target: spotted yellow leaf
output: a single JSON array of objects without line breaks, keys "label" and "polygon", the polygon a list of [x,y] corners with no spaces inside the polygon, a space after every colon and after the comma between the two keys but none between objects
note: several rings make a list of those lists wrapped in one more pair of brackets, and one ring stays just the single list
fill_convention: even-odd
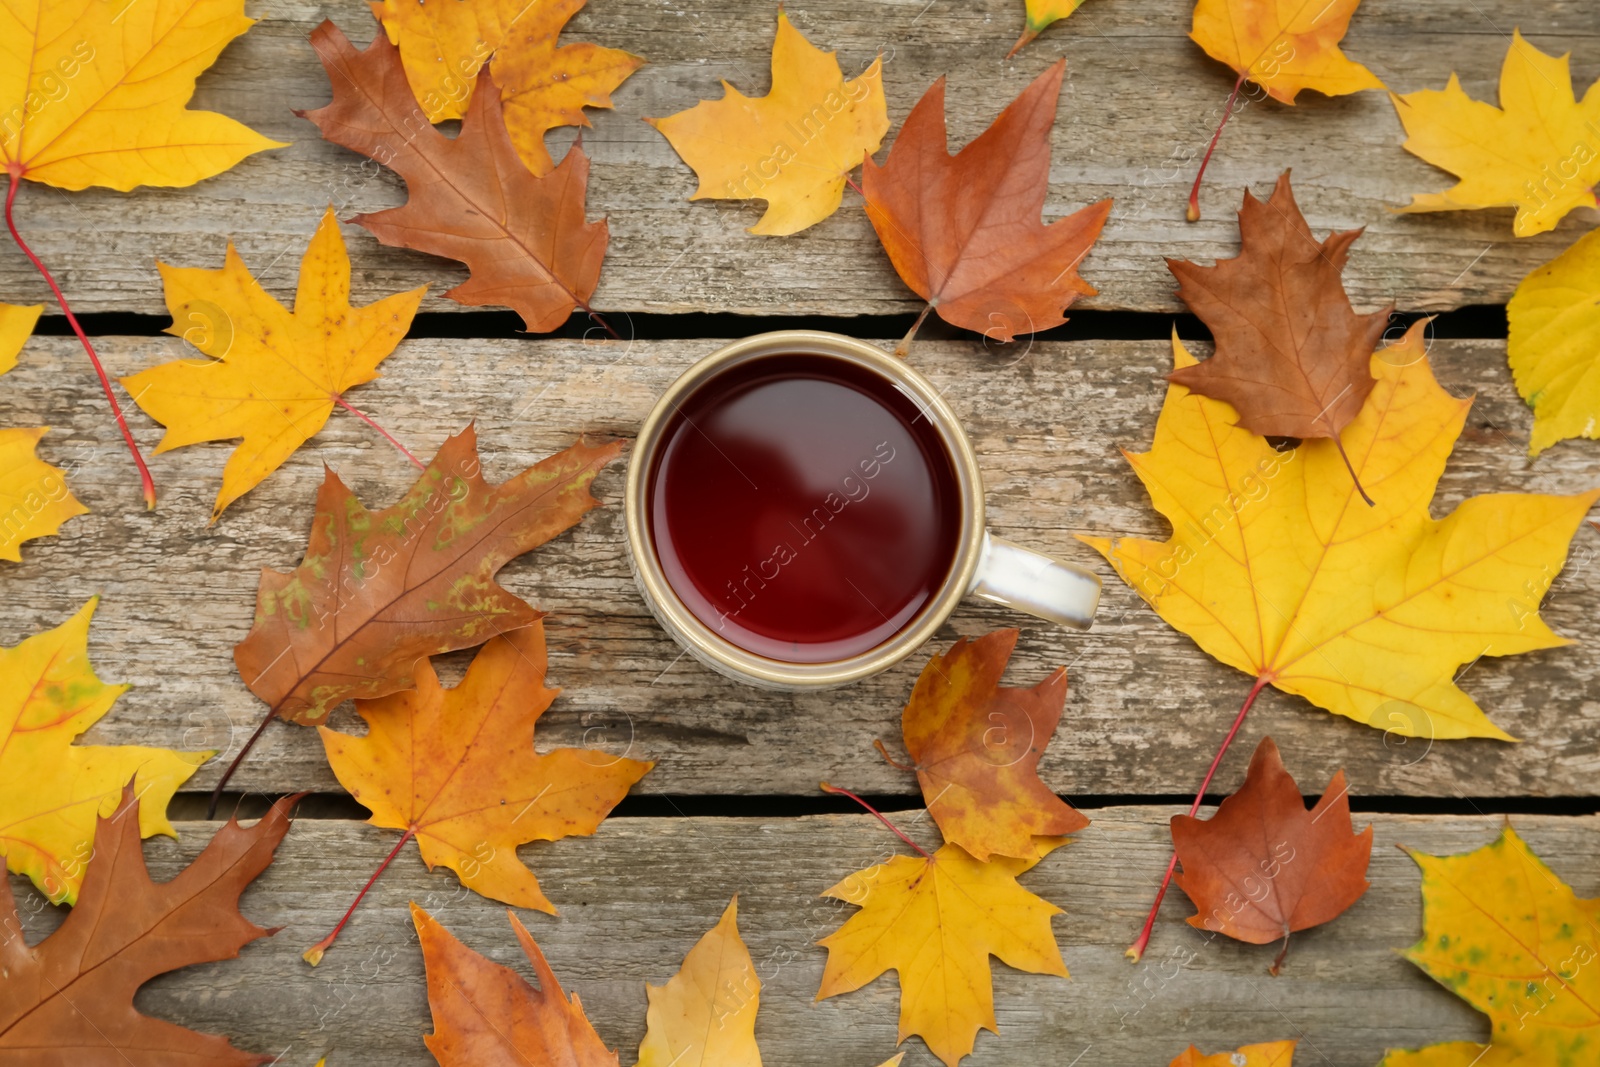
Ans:
[{"label": "spotted yellow leaf", "polygon": [[765,199],[767,210],[749,233],[772,235],[792,235],[829,217],[841,204],[847,175],[879,146],[889,126],[881,76],[881,56],[858,78],[845,80],[835,56],[811,45],[780,10],[771,60],[771,90],[765,97],[747,97],[724,80],[724,98],[702,101],[681,113],[648,121],[664,135],[700,180],[692,199]]},{"label": "spotted yellow leaf", "polygon": [[1083,4],[1085,0],[1025,0],[1025,26],[1021,35],[1008,54],[1008,58],[1031,42],[1050,25],[1071,15]]},{"label": "spotted yellow leaf", "polygon": [[1422,872],[1423,929],[1421,938],[1404,955],[1438,982],[1490,1018],[1491,1042],[1457,1041],[1413,1051],[1391,1051],[1379,1067],[1585,1067],[1600,1058],[1600,900],[1579,898],[1530,848],[1508,824],[1495,842],[1467,854],[1442,857],[1411,851]]},{"label": "spotted yellow leaf", "polygon": [[140,835],[176,834],[165,812],[172,795],[213,752],[181,752],[145,746],[75,745],[74,739],[104,717],[127,686],[101,683],[90,664],[87,647],[88,629],[99,598],[92,598],[67,622],[0,651],[0,850],[10,871],[25,875],[55,903],[74,903],[92,853],[97,816],[110,816],[118,809],[124,787],[132,778],[139,798]]},{"label": "spotted yellow leaf", "polygon": [[1300,91],[1309,89],[1331,97],[1384,87],[1380,80],[1364,66],[1346,57],[1339,47],[1360,0],[1196,0],[1190,37],[1209,55],[1267,91],[1272,98],[1291,105]]}]

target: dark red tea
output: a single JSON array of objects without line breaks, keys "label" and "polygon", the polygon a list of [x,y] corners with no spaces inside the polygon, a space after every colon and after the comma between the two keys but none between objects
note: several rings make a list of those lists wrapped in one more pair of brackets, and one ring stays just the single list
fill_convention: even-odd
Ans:
[{"label": "dark red tea", "polygon": [[826,662],[865,652],[899,632],[942,587],[954,558],[960,523],[960,494],[951,459],[941,438],[914,400],[877,374],[840,359],[804,354],[765,356],[736,365],[691,393],[665,429],[649,479],[648,512],[658,558],[669,584],[694,615],[733,644],[768,658],[800,663]]}]

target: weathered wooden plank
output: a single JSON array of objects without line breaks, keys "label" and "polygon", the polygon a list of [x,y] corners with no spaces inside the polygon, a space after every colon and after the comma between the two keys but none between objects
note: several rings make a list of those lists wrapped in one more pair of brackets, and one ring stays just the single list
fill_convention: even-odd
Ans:
[{"label": "weathered wooden plank", "polygon": [[[1512,240],[1509,211],[1407,217],[1390,213],[1414,192],[1444,189],[1452,179],[1401,150],[1402,130],[1384,93],[1330,100],[1307,93],[1297,107],[1253,103],[1229,126],[1208,181],[1205,222],[1190,226],[1181,219],[1189,181],[1231,87],[1231,75],[1187,39],[1189,6],[1156,0],[1089,5],[1010,61],[1002,59],[1019,30],[1021,0],[816,0],[787,8],[796,24],[854,73],[882,49],[891,118],[897,125],[933,79],[948,72],[952,138],[964,144],[1054,57],[1070,62],[1058,121],[1047,218],[1109,195],[1119,206],[1082,272],[1102,293],[1083,307],[1165,309],[1176,306],[1162,256],[1207,260],[1231,254],[1237,240],[1232,211],[1245,184],[1263,191],[1283,168],[1294,167],[1300,203],[1316,229],[1369,227],[1350,264],[1349,283],[1357,305],[1436,309],[1505,301],[1518,280],[1596,222],[1591,212],[1538,239]],[[852,315],[914,311],[918,303],[887,265],[852,192],[840,214],[797,238],[758,238],[745,233],[760,205],[686,201],[695,181],[664,139],[641,122],[718,94],[719,77],[753,94],[766,91],[773,9],[736,0],[594,1],[572,23],[569,37],[627,48],[651,61],[616,93],[616,111],[593,113],[591,214],[610,216],[613,240],[595,306],[609,310]],[[318,139],[314,128],[289,112],[326,102],[327,82],[305,39],[314,24],[330,16],[361,42],[375,25],[361,0],[257,0],[251,8],[262,20],[201,80],[196,105],[224,111],[293,146],[247,160],[232,172],[187,190],[69,194],[30,185],[18,199],[23,230],[62,280],[79,310],[161,311],[156,259],[190,265],[220,262],[224,237],[233,236],[249,264],[271,282],[288,279],[324,205],[332,201],[344,216],[399,203],[399,180]],[[1445,0],[1367,0],[1353,21],[1346,48],[1398,91],[1442,87],[1453,69],[1476,97],[1492,99],[1511,26],[1550,51],[1572,50],[1580,89],[1600,75],[1600,34],[1586,0],[1481,0],[1466,10]],[[362,298],[432,282],[428,310],[460,310],[439,295],[464,276],[456,265],[408,251],[384,249],[362,232],[351,244]],[[49,297],[16,248],[0,249],[0,292],[13,302]]]},{"label": "weathered wooden plank", "polygon": [[[263,710],[234,672],[230,649],[249,629],[259,569],[299,563],[325,461],[373,507],[392,503],[415,476],[411,467],[372,431],[345,413],[213,527],[205,526],[229,445],[194,446],[152,459],[163,503],[145,514],[128,461],[74,341],[36,338],[0,386],[0,425],[51,425],[42,454],[72,469],[68,482],[94,512],[25,547],[24,563],[0,565],[0,642],[7,644],[66,619],[90,594],[103,593],[90,647],[103,677],[135,685],[91,736],[94,740],[236,750]],[[1080,342],[993,353],[972,342],[919,343],[912,361],[941,385],[971,432],[983,463],[994,530],[1097,568],[1109,579],[1101,620],[1083,637],[991,607],[963,606],[937,642],[1012,624],[1024,628],[1010,677],[1025,682],[1065,663],[1072,679],[1067,714],[1041,768],[1053,787],[1068,794],[1186,793],[1196,785],[1249,683],[1164,625],[1072,535],[1079,532],[1166,535],[1117,448],[1148,446],[1171,353],[1164,343]],[[573,531],[504,570],[506,586],[548,610],[553,679],[566,690],[539,727],[544,744],[587,744],[660,761],[639,788],[653,793],[813,793],[820,778],[884,794],[914,791],[910,778],[882,764],[870,747],[874,736],[895,740],[899,712],[924,656],[847,690],[798,696],[739,687],[684,657],[647,614],[628,573],[619,501],[623,471],[619,463],[596,483],[604,506]],[[1565,648],[1471,665],[1462,684],[1522,744],[1402,742],[1269,691],[1254,713],[1246,735],[1275,734],[1307,784],[1347,765],[1356,794],[1592,795],[1600,760],[1600,668],[1593,651],[1600,598],[1595,531],[1585,528],[1544,612],[1555,628],[1578,642]],[[584,434],[629,436],[670,379],[717,343],[689,341],[590,346],[576,341],[404,341],[378,380],[351,397],[423,456],[475,419],[491,477],[502,478]],[[1593,442],[1565,442],[1530,464],[1524,454],[1530,414],[1513,393],[1501,343],[1440,341],[1433,354],[1447,388],[1479,397],[1438,495],[1439,515],[1470,493],[1509,490],[1572,492],[1595,483]],[[313,732],[283,725],[269,730],[236,783],[264,791],[337,789]],[[185,353],[177,339],[106,339],[100,349],[113,373],[124,374]],[[1241,776],[1248,746],[1227,765],[1218,784],[1229,789]],[[132,420],[148,452],[160,432],[136,410]],[[193,781],[208,788],[218,772],[216,760]]]},{"label": "weathered wooden plank", "polygon": [[[1299,1039],[1298,1063],[1371,1067],[1386,1047],[1487,1038],[1486,1021],[1397,955],[1420,933],[1419,876],[1397,843],[1438,854],[1468,851],[1495,839],[1499,818],[1377,816],[1370,891],[1344,917],[1295,937],[1282,977],[1266,975],[1274,949],[1212,939],[1182,922],[1194,910],[1176,890],[1163,909],[1149,956],[1136,967],[1123,958],[1167,860],[1166,808],[1122,807],[1095,811],[1092,826],[1022,879],[1025,885],[1067,911],[1054,924],[1072,979],[1027,975],[994,963],[999,1035],[981,1035],[971,1064],[1054,1063],[1165,1064],[1192,1040],[1211,1052],[1258,1040]],[[578,993],[599,1034],[631,1063],[645,1024],[644,982],[662,983],[735,892],[740,898],[739,924],[764,982],[756,1031],[767,1063],[802,1065],[874,1064],[894,1049],[897,987],[891,976],[849,995],[814,1004],[825,953],[813,944],[855,909],[816,895],[842,877],[904,849],[875,820],[863,815],[776,819],[612,819],[594,836],[523,849],[561,915],[522,915],[567,990]],[[390,846],[395,835],[350,822],[301,819],[281,846],[278,860],[243,897],[244,914],[262,925],[284,927],[274,938],[246,947],[239,960],[194,968],[154,981],[140,997],[141,1010],[194,1027],[226,1032],[246,1048],[282,1055],[278,1064],[308,1067],[325,1052],[332,1067],[432,1064],[420,1037],[430,1029],[421,959],[409,922],[407,901],[420,902],[473,949],[527,972],[501,906],[461,889],[452,872],[428,873],[411,847],[384,874],[318,969],[306,967],[298,953],[324,935]],[[1516,827],[1582,897],[1600,891],[1599,818],[1516,818]],[[216,824],[183,823],[180,841],[149,844],[153,877],[168,878],[207,841]],[[23,893],[26,936],[36,941],[58,918],[30,888]],[[925,844],[937,840],[931,827],[907,812],[901,821]],[[906,1065],[937,1062],[912,1038]]]}]

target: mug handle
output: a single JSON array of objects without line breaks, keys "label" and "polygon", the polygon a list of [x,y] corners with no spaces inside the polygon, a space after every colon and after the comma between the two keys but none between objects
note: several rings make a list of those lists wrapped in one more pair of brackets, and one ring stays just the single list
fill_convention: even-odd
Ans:
[{"label": "mug handle", "polygon": [[1058,624],[1084,630],[1090,629],[1101,595],[1101,580],[1092,572],[1031,550],[986,532],[975,580],[968,593]]}]

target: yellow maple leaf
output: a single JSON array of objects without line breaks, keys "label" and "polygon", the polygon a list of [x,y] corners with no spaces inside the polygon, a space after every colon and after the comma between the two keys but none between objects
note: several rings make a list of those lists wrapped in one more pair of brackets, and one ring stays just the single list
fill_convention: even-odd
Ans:
[{"label": "yellow maple leaf", "polygon": [[1551,1067],[1595,1063],[1600,1039],[1600,900],[1578,898],[1508,824],[1495,842],[1469,853],[1444,858],[1410,851],[1422,871],[1423,933],[1404,955],[1449,990],[1489,1017],[1492,1027],[1490,1045],[1467,1041],[1437,1045],[1415,1051],[1391,1051],[1379,1067]]},{"label": "yellow maple leaf", "polygon": [[1246,1045],[1233,1052],[1224,1052],[1207,1055],[1192,1045],[1171,1063],[1168,1067],[1290,1067],[1297,1042],[1292,1040]]},{"label": "yellow maple leaf", "polygon": [[594,833],[607,813],[654,764],[573,747],[537,754],[533,746],[535,723],[560,691],[543,687],[547,661],[542,621],[491,639],[477,654],[459,687],[444,690],[429,660],[418,661],[414,689],[356,703],[356,710],[369,725],[365,735],[354,736],[319,726],[329,763],[342,785],[373,813],[369,823],[413,836],[429,869],[442,864],[457,872],[464,886],[510,905],[556,913],[533,874],[516,855],[519,844]]},{"label": "yellow maple leaf", "polygon": [[1032,41],[1050,25],[1071,15],[1083,4],[1084,0],[1025,0],[1025,27],[1020,37],[1007,54],[1008,59]]},{"label": "yellow maple leaf", "polygon": [[185,338],[211,360],[176,360],[120,379],[137,404],[166,428],[157,454],[195,443],[242,438],[226,464],[211,520],[260,482],[321,429],[346,390],[377,377],[377,366],[402,340],[427,287],[393,295],[358,309],[349,304],[350,261],[332,208],[326,210],[303,258],[293,312],[260,287],[230,242],[222,269],[180,268],[160,263],[167,306],[175,322],[166,332]]},{"label": "yellow maple leaf", "polygon": [[763,199],[769,205],[751,234],[790,235],[828,218],[841,205],[846,176],[879,146],[889,127],[879,56],[859,78],[845,80],[834,54],[813,47],[780,10],[771,60],[771,90],[765,97],[747,97],[723,80],[724,98],[704,101],[669,117],[645,120],[661,132],[700,179],[692,199]]},{"label": "yellow maple leaf", "polygon": [[647,985],[647,1032],[640,1046],[637,1067],[762,1067],[754,1030],[761,986],[753,961],[737,929],[737,896],[728,905],[717,924],[689,950],[678,973],[661,987]]},{"label": "yellow maple leaf", "polygon": [[1402,212],[1425,212],[1515,206],[1514,233],[1520,237],[1547,232],[1575,208],[1598,206],[1594,187],[1600,183],[1600,80],[1590,87],[1580,104],[1574,96],[1568,56],[1554,57],[1529,44],[1517,31],[1504,61],[1499,82],[1500,107],[1468,97],[1454,73],[1445,89],[1390,95],[1408,136],[1403,147],[1428,162],[1454,174],[1461,180],[1445,192],[1416,194]]},{"label": "yellow maple leaf", "polygon": [[[1370,365],[1376,384],[1360,412],[1341,434],[1344,450],[1376,506],[1364,507],[1332,439],[1308,440],[1285,454],[1238,425],[1233,407],[1170,385],[1150,453],[1125,454],[1158,509],[1175,528],[1168,541],[1084,537],[1165,620],[1216,658],[1267,683],[1351,719],[1407,736],[1508,738],[1453,681],[1457,667],[1482,655],[1503,656],[1566,644],[1538,616],[1539,602],[1563,564],[1570,539],[1600,490],[1573,495],[1492,494],[1469,498],[1441,522],[1429,516],[1429,502],[1472,401],[1452,398],[1437,384],[1426,359],[1419,322],[1400,343],[1375,354]],[[1174,335],[1175,367],[1196,363]]]},{"label": "yellow maple leaf", "polygon": [[[69,492],[62,469],[36,458],[36,445],[49,428],[0,429],[0,559],[20,563],[20,545],[28,540],[57,533],[62,522],[89,511]],[[23,306],[0,304],[0,376],[12,369],[41,312],[43,305]]]},{"label": "yellow maple leaf", "polygon": [[283,146],[222,115],[186,108],[198,76],[214,62],[224,47],[252,25],[241,0],[23,0],[0,7],[0,158],[11,175],[74,191],[96,185],[124,191],[143,185],[183,187],[224,171],[252,153]]},{"label": "yellow maple leaf", "polygon": [[898,973],[901,991],[898,1041],[920,1034],[932,1053],[950,1067],[972,1051],[979,1028],[997,1032],[989,958],[995,955],[1011,967],[1034,973],[1068,977],[1050,922],[1062,910],[1020,886],[1015,878],[1063,843],[1066,838],[1037,838],[1035,854],[1025,859],[997,858],[984,864],[955,844],[946,844],[930,857],[896,856],[886,863],[853,873],[823,894],[862,908],[820,943],[830,951],[817,1000],[859,989],[892,968]]},{"label": "yellow maple leaf", "polygon": [[1533,456],[1561,440],[1575,437],[1600,438],[1600,307],[1600,230],[1588,234],[1555,260],[1533,272],[1520,283],[1508,306],[1509,329],[1508,356],[1518,391],[1533,410],[1534,421],[1528,449]]},{"label": "yellow maple leaf", "polygon": [[1332,97],[1384,86],[1365,66],[1348,59],[1339,47],[1360,0],[1196,0],[1190,37],[1211,57],[1227,65],[1283,103],[1293,104],[1298,93],[1306,88]]},{"label": "yellow maple leaf", "polygon": [[99,598],[92,598],[70,619],[11,648],[0,647],[0,850],[10,871],[25,875],[55,903],[74,903],[92,852],[97,817],[109,817],[117,810],[127,781],[135,779],[141,835],[176,834],[165,813],[173,793],[213,752],[182,752],[143,746],[74,745],[72,740],[102,718],[128,686],[102,684],[90,665],[87,648],[88,627]]},{"label": "yellow maple leaf", "polygon": [[22,348],[32,332],[43,309],[43,305],[22,306],[0,303],[0,374],[4,374],[15,367]]},{"label": "yellow maple leaf", "polygon": [[535,175],[548,174],[554,164],[543,142],[547,130],[562,125],[590,126],[584,107],[612,108],[611,93],[646,61],[628,52],[584,42],[558,46],[558,39],[565,25],[588,0],[462,0],[429,4],[408,0],[376,0],[371,5],[389,39],[400,51],[409,84],[431,123],[464,117],[480,69],[487,60],[494,82],[500,89],[505,123],[518,154]]}]

